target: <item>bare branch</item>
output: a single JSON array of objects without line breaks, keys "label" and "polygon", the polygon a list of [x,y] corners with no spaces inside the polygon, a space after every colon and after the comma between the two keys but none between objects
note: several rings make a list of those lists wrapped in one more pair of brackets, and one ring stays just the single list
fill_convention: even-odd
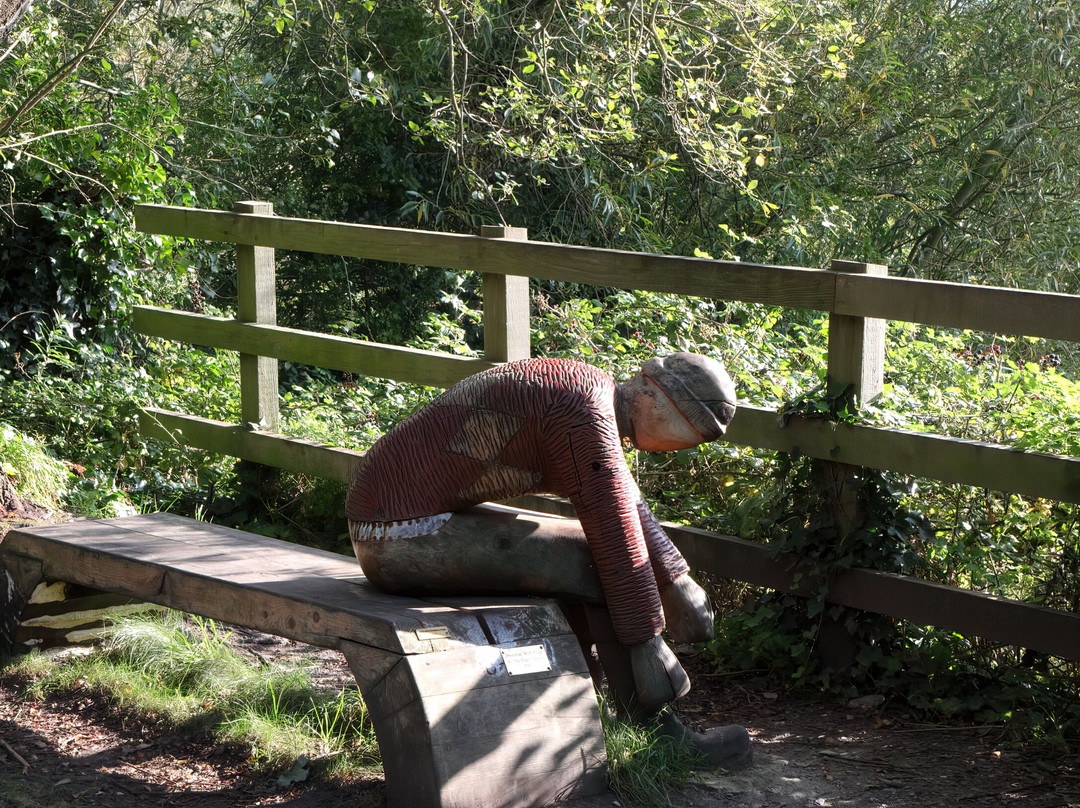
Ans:
[{"label": "bare branch", "polygon": [[99,24],[87,42],[85,47],[42,84],[22,105],[19,109],[0,125],[0,138],[6,136],[14,126],[18,119],[36,106],[43,100],[63,81],[78,69],[80,65],[92,51],[103,34],[125,4],[127,0],[118,0]]},{"label": "bare branch", "polygon": [[20,19],[30,8],[32,0],[0,0],[0,43],[4,43]]}]

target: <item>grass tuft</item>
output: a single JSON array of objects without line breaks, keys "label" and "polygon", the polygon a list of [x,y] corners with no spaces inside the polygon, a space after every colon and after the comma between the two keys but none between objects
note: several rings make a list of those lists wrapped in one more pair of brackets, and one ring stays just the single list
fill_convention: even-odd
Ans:
[{"label": "grass tuft", "polygon": [[332,774],[349,777],[378,763],[378,748],[366,708],[356,688],[336,690],[315,687],[301,666],[254,663],[232,647],[228,636],[215,622],[170,611],[122,618],[104,646],[85,655],[33,653],[8,665],[5,671],[30,681],[25,690],[30,698],[43,698],[47,693],[86,690],[100,694],[119,707],[172,727],[195,729],[208,728],[219,741],[247,744],[253,762],[271,769],[284,768],[302,757],[314,762],[324,761]]},{"label": "grass tuft", "polygon": [[693,752],[676,744],[653,728],[649,728],[618,718],[606,704],[601,704],[601,714],[608,760],[608,775],[610,787],[619,797],[623,804],[649,808],[673,805],[674,789],[686,782],[693,770],[696,758]]}]

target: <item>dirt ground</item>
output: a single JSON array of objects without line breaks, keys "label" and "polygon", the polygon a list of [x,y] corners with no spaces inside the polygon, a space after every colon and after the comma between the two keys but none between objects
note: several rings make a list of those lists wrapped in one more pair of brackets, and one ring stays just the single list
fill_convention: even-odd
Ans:
[{"label": "dirt ground", "polygon": [[[672,798],[672,805],[700,808],[796,808],[826,806],[869,808],[923,808],[927,806],[1016,806],[1024,808],[1080,808],[1080,763],[1075,750],[1036,745],[1019,746],[1007,743],[998,729],[924,724],[910,718],[902,705],[836,702],[811,696],[751,690],[736,678],[710,676],[689,658],[695,689],[680,704],[684,717],[699,728],[740,721],[754,738],[756,763],[749,771],[731,775],[699,774]],[[302,808],[372,808],[386,804],[381,776],[344,784],[311,783],[281,786],[276,774],[254,770],[243,748],[219,746],[197,736],[168,730],[121,715],[86,693],[53,698],[43,703],[19,698],[18,683],[0,676],[0,805],[4,808],[244,808],[259,806]],[[276,637],[240,631],[236,638],[264,657],[301,655],[325,683],[350,681],[343,660],[334,652],[307,648]],[[620,804],[614,793],[568,803],[566,808],[613,808]]]}]

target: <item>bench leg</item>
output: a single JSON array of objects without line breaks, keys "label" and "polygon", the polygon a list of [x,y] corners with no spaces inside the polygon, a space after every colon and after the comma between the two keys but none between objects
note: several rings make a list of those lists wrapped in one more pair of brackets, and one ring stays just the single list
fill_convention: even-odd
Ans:
[{"label": "bench leg", "polygon": [[43,574],[41,562],[35,559],[12,553],[7,554],[0,552],[0,652],[9,654],[15,651],[15,636],[20,624],[20,619],[24,609],[37,585],[43,581]]},{"label": "bench leg", "polygon": [[500,647],[469,646],[423,654],[400,656],[348,643],[343,650],[358,681],[377,734],[386,776],[388,806],[392,808],[523,808],[548,804],[556,800],[605,792],[606,786],[604,743],[593,685],[573,634],[536,640],[549,660],[551,671],[508,672]]}]

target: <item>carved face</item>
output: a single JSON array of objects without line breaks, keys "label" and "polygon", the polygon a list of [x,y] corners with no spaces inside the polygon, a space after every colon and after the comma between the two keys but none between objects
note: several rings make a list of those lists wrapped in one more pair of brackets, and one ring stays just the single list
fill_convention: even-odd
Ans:
[{"label": "carved face", "polygon": [[638,449],[651,452],[668,451],[690,448],[706,441],[705,437],[695,430],[660,387],[647,378],[639,375],[630,384],[633,394],[630,409],[630,418],[633,424],[632,444]]}]

